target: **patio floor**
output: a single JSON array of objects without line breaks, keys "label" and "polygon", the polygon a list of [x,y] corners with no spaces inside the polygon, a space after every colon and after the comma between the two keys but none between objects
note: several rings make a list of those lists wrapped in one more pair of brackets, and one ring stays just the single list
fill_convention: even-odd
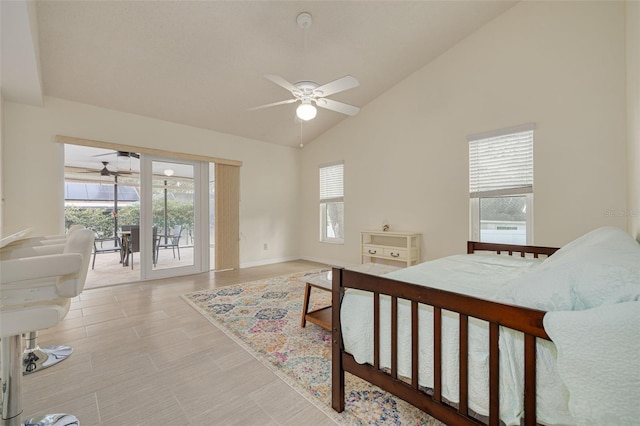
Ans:
[{"label": "patio floor", "polygon": [[[96,256],[94,269],[89,268],[85,285],[86,289],[140,281],[140,253],[133,253],[133,270],[131,267],[131,263],[125,267],[120,263],[120,254],[115,252],[113,253],[100,253]],[[193,264],[193,247],[180,247],[180,260],[173,257],[172,249],[164,249],[159,251],[158,262],[154,269],[165,269],[183,266],[188,266]],[[211,257],[213,260],[213,248],[211,248]]]}]

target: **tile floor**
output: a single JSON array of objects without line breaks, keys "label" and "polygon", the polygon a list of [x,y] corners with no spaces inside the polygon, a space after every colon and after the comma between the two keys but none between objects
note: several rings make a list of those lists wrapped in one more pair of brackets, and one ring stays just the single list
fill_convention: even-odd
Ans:
[{"label": "tile floor", "polygon": [[40,333],[39,345],[70,344],[74,349],[73,356],[56,366],[24,378],[24,417],[38,414],[65,412],[75,414],[83,425],[168,425],[328,425],[334,422],[236,344],[183,301],[179,296],[189,292],[312,269],[326,266],[306,261],[293,261],[277,264],[230,271],[88,289],[73,301],[69,314],[58,326]]}]

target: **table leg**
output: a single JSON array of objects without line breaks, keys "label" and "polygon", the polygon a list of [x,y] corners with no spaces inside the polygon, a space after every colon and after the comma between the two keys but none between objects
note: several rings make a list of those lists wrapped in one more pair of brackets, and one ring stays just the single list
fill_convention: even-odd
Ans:
[{"label": "table leg", "polygon": [[306,315],[308,311],[309,301],[310,297],[311,285],[308,283],[306,283],[305,291],[304,295],[302,313],[301,322],[301,326],[303,329],[306,325]]}]

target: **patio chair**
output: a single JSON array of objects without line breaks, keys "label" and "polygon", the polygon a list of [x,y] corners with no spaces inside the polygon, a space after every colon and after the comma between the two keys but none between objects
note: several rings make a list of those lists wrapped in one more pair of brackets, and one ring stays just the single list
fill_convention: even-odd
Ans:
[{"label": "patio chair", "polygon": [[[106,238],[96,238],[94,241],[93,258],[92,265],[92,269],[94,269],[96,256],[97,254],[108,253],[121,252],[122,246],[120,238],[117,235]],[[110,243],[105,246],[104,243]]]},{"label": "patio chair", "polygon": [[159,236],[159,241],[156,247],[156,260],[158,257],[160,247],[161,248],[166,249],[171,248],[173,252],[173,257],[176,258],[176,249],[178,254],[178,260],[180,260],[179,241],[181,236],[182,230],[182,225],[178,225],[174,227],[174,228],[171,236]]},{"label": "patio chair", "polygon": [[[127,226],[127,230],[124,225],[121,229],[130,231],[128,243],[127,245],[130,258],[131,267],[133,270],[133,262],[134,260],[133,253],[137,253],[140,252],[140,229],[139,225],[135,225],[131,226]],[[157,234],[157,227],[154,226],[152,229],[152,261],[155,267],[157,259],[156,252],[156,246],[158,237]]]}]

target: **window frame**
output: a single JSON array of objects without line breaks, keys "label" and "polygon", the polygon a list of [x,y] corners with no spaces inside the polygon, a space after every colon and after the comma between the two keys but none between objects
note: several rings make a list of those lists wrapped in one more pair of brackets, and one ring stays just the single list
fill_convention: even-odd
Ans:
[{"label": "window frame", "polygon": [[[331,244],[344,244],[344,161],[336,161],[334,162],[319,165],[319,187],[319,242]],[[342,204],[342,238],[331,237],[327,236],[327,230],[328,218],[327,209],[330,204]],[[339,191],[335,188],[327,188],[323,191],[323,169],[331,168],[336,166],[341,166],[341,175],[339,180],[341,181],[341,187]],[[323,192],[330,192],[329,195],[323,198]]]},{"label": "window frame", "polygon": [[526,240],[525,245],[533,245],[533,213],[534,209],[533,202],[534,197],[533,180],[533,148],[535,123],[527,123],[522,125],[498,130],[470,135],[467,138],[470,152],[472,143],[483,140],[497,138],[527,132],[531,132],[530,141],[531,148],[530,157],[530,164],[526,167],[530,167],[530,182],[524,184],[519,188],[508,187],[489,190],[484,191],[477,188],[472,188],[472,174],[471,153],[469,153],[469,239],[475,241],[481,241],[480,204],[480,200],[484,198],[511,197],[525,197],[526,209],[525,218]]},{"label": "window frame", "polygon": [[[494,198],[496,197],[475,197],[470,198],[469,209],[469,216],[470,220],[469,224],[470,236],[470,241],[481,241],[480,216],[480,198]],[[533,204],[534,193],[527,193],[525,194],[517,194],[507,195],[504,197],[517,197],[524,196],[526,200],[526,214],[525,218],[526,224],[526,245],[533,245]]]}]

